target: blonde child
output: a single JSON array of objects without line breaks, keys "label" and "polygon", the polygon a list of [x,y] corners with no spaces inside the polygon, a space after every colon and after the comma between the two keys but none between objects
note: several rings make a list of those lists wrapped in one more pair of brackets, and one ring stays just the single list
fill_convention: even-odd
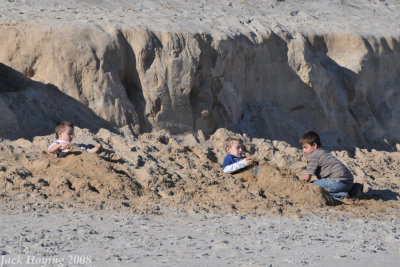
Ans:
[{"label": "blonde child", "polygon": [[228,154],[225,157],[223,161],[223,172],[228,173],[234,173],[241,169],[242,169],[253,164],[253,159],[249,158],[244,158],[243,155],[242,141],[238,138],[230,137],[226,139],[225,144],[225,149]]}]

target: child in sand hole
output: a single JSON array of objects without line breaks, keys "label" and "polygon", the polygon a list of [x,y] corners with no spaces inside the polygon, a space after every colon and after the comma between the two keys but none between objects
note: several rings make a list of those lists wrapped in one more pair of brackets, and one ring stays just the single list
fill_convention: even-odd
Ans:
[{"label": "child in sand hole", "polygon": [[62,121],[57,124],[55,129],[57,141],[54,141],[48,148],[49,153],[57,155],[57,157],[62,157],[68,154],[73,145],[85,150],[90,153],[95,153],[102,149],[101,143],[91,147],[76,143],[71,143],[74,137],[74,127],[70,122],[66,121]]},{"label": "child in sand hole", "polygon": [[248,166],[252,166],[254,162],[253,159],[247,157],[243,157],[243,155],[242,140],[238,138],[230,137],[225,140],[225,150],[228,154],[225,157],[223,161],[223,167],[222,165],[223,172],[228,173],[234,173]]}]

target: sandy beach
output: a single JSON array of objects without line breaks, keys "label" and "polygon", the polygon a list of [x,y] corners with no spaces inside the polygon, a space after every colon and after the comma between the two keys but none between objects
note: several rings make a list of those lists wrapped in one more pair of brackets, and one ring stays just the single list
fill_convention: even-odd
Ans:
[{"label": "sandy beach", "polygon": [[[338,266],[396,266],[400,258],[399,252],[400,232],[398,219],[382,221],[355,219],[342,214],[335,219],[328,219],[317,216],[293,219],[271,216],[254,217],[231,214],[219,214],[199,213],[185,214],[160,207],[160,215],[139,215],[97,211],[57,210],[47,213],[28,211],[19,211],[2,210],[1,230],[2,260],[6,261],[19,256],[23,264],[4,264],[4,266],[188,266]],[[41,264],[31,264],[41,260]],[[54,263],[46,265],[45,261]]]},{"label": "sandy beach", "polygon": [[[103,0],[0,0],[0,266],[319,266],[398,266],[400,259],[400,127],[400,44],[400,5],[397,0],[341,1],[259,0],[184,1],[172,0],[119,1]],[[347,166],[363,189],[360,195],[337,200],[320,187],[299,180],[307,164],[307,158],[298,143],[300,135],[312,128],[320,133],[324,147]],[[220,171],[225,154],[224,141],[229,135],[242,139],[245,155],[254,159],[255,165],[233,175]],[[55,140],[54,127],[61,119],[74,123],[74,145],[65,158],[58,158],[48,153],[47,147]],[[103,149],[99,153],[89,154],[79,148],[80,144],[86,145],[101,144]]]},{"label": "sandy beach", "polygon": [[[137,152],[124,152],[123,137],[113,134],[113,143],[108,143],[130,163],[120,164],[115,154],[111,165],[114,171],[100,175],[105,158],[104,154],[95,155],[79,154],[60,159],[45,156],[39,147],[52,137],[37,138],[31,144],[28,140],[3,141],[1,162],[3,184],[0,228],[2,232],[0,245],[1,257],[5,266],[15,266],[12,261],[20,266],[200,266],[333,266],[339,264],[347,266],[395,266],[400,257],[399,248],[400,237],[398,205],[397,179],[388,180],[393,174],[375,180],[356,178],[367,187],[363,199],[346,199],[335,204],[316,187],[278,174],[277,169],[261,169],[254,180],[251,169],[241,175],[229,175],[211,178],[218,173],[218,167],[210,169],[211,160],[198,170],[205,176],[193,184],[183,177],[190,176],[190,159],[210,154],[208,149],[184,156],[183,150],[191,139],[173,145],[153,142],[167,136],[165,132],[144,137],[132,143]],[[160,152],[175,146],[181,151],[177,158],[188,162],[180,162],[187,174],[180,172],[181,178],[175,181],[176,185],[171,187],[172,180],[167,179],[171,170],[161,175],[159,180],[151,183],[139,193],[129,190],[128,184],[115,175],[123,171],[124,179],[134,179],[143,185],[155,163],[161,165],[156,169],[163,169],[163,156],[157,159],[137,161],[136,156],[148,157],[144,150],[161,156]],[[300,168],[304,163],[292,165],[302,152],[286,144],[276,142],[269,151],[279,151],[268,158],[285,169]],[[360,158],[343,158],[343,152],[336,152],[351,166],[353,172],[357,173],[357,164],[378,168],[366,153]],[[114,193],[107,185],[120,186],[119,193]],[[102,135],[95,136],[97,141],[111,134],[103,130]],[[206,145],[192,143],[191,151]],[[88,137],[87,132],[77,129],[76,134]],[[217,159],[223,156],[223,149],[215,151]],[[253,139],[252,144],[258,144],[266,141]],[[174,158],[173,150],[164,157]],[[197,188],[195,194],[188,193],[193,187]],[[79,167],[80,163],[85,170],[85,177]],[[288,188],[299,192],[285,193]],[[387,153],[393,159],[397,152]],[[13,185],[6,177],[13,177]],[[27,157],[21,155],[21,150],[25,151]],[[208,141],[218,139],[218,134]],[[264,196],[257,196],[261,189]],[[383,167],[387,172],[391,172],[388,167]],[[221,193],[221,188],[225,188],[225,193]]]}]

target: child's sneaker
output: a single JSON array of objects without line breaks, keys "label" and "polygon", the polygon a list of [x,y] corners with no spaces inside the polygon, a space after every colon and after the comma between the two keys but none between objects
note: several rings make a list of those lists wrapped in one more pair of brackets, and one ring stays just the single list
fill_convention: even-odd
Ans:
[{"label": "child's sneaker", "polygon": [[349,192],[349,196],[352,197],[360,198],[363,194],[363,184],[358,183],[354,183],[352,188]]},{"label": "child's sneaker", "polygon": [[336,199],[341,200],[347,197],[348,197],[348,192],[338,192],[334,193],[329,193],[332,197]]}]

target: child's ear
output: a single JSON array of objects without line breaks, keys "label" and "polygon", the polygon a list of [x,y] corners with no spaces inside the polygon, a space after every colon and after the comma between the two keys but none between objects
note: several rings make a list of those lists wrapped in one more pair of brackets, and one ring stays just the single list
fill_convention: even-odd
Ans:
[{"label": "child's ear", "polygon": [[227,153],[230,153],[230,147],[228,145],[225,149]]}]

